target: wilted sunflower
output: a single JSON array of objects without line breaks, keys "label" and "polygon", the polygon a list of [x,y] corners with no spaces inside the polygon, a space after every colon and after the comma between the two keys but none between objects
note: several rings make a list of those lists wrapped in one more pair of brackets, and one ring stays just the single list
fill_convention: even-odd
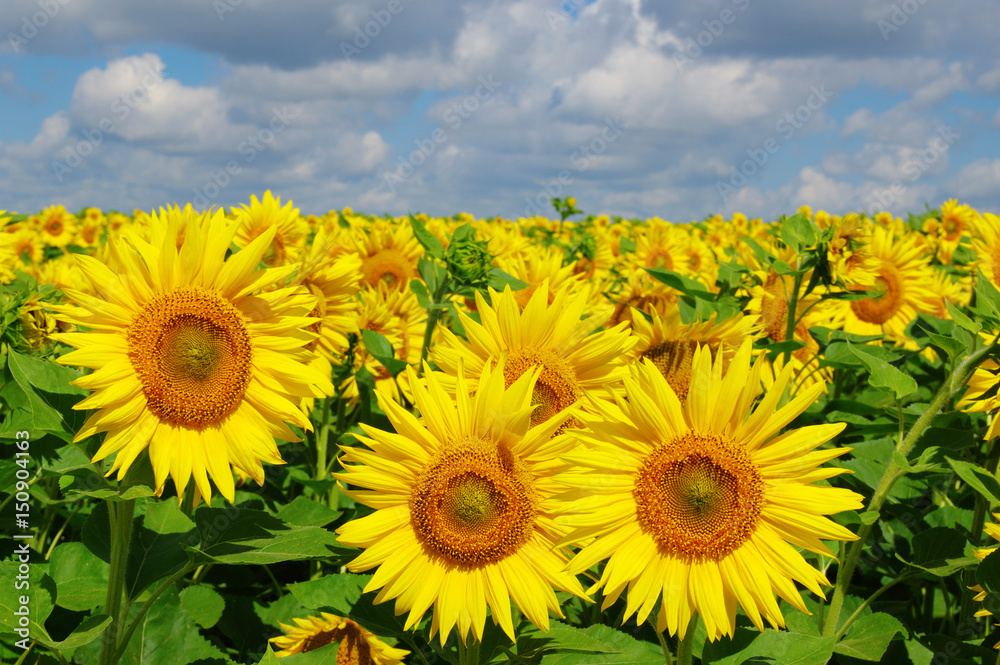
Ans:
[{"label": "wilted sunflower", "polygon": [[693,613],[701,615],[710,641],[734,634],[737,603],[760,630],[765,619],[776,628],[785,624],[773,593],[803,611],[807,611],[794,581],[822,596],[820,585],[830,586],[824,575],[804,560],[797,547],[829,557],[835,556],[820,540],[854,540],[855,534],[822,516],[861,508],[861,496],[845,489],[812,484],[845,471],[817,466],[850,450],[845,448],[816,449],[843,429],[843,423],[804,427],[778,435],[781,429],[810,406],[822,389],[815,385],[776,411],[791,372],[785,371],[757,405],[760,362],[751,368],[751,341],[746,339],[724,374],[721,356],[713,364],[707,348],[696,351],[688,400],[683,406],[664,377],[650,361],[634,366],[623,397],[616,404],[592,402],[599,416],[581,415],[589,429],[568,431],[584,445],[562,459],[576,466],[556,480],[576,489],[577,501],[564,509],[564,524],[576,527],[566,541],[596,540],[579,551],[567,568],[575,575],[608,558],[600,579],[591,590],[604,588],[604,609],[613,604],[627,587],[626,619],[638,611],[638,623],[644,622],[660,599],[657,630],[684,635]]},{"label": "wilted sunflower", "polygon": [[474,383],[487,367],[493,367],[505,353],[504,374],[508,385],[534,367],[541,367],[541,375],[534,388],[532,404],[540,405],[531,418],[534,424],[542,422],[582,398],[584,391],[619,388],[626,371],[621,356],[631,344],[625,322],[610,330],[598,331],[611,313],[609,306],[581,321],[581,316],[590,310],[591,288],[585,287],[571,292],[572,284],[568,284],[549,302],[547,282],[542,282],[523,309],[518,306],[514,292],[507,287],[502,294],[489,288],[491,304],[477,291],[476,298],[481,325],[460,311],[459,316],[469,342],[462,340],[445,328],[441,329],[442,343],[433,346],[432,357],[442,371],[453,377],[457,375],[459,366],[464,363],[466,375]]},{"label": "wilted sunflower", "polygon": [[316,336],[307,330],[317,319],[307,317],[316,299],[301,287],[260,291],[286,278],[296,267],[256,270],[273,237],[273,228],[225,261],[225,255],[237,228],[219,211],[188,220],[184,242],[177,248],[178,214],[176,210],[150,216],[149,241],[127,231],[124,240],[112,243],[108,265],[82,254],[75,257],[96,296],[68,287],[63,290],[74,305],[59,307],[59,317],[91,331],[62,334],[53,337],[78,349],[59,358],[59,363],[95,369],[75,384],[95,391],[73,408],[96,409],[75,437],[76,442],[103,431],[108,433],[93,459],[97,461],[117,452],[111,471],[121,479],[139,454],[148,448],[159,496],[169,474],[180,497],[193,474],[197,496],[211,496],[210,476],[226,499],[234,500],[233,466],[263,484],[262,462],[283,463],[273,438],[298,441],[284,421],[311,430],[310,423],[296,407],[301,397],[321,397],[333,391],[330,381],[307,366],[313,355],[304,349]]},{"label": "wilted sunflower", "polygon": [[334,643],[339,643],[336,659],[337,665],[401,665],[404,657],[408,655],[410,651],[392,647],[383,642],[375,635],[354,621],[321,611],[321,617],[312,616],[302,619],[297,617],[293,619],[298,626],[293,626],[278,622],[287,635],[269,639],[280,650],[274,656],[283,657],[312,651]]},{"label": "wilted sunflower", "polygon": [[409,612],[404,628],[418,624],[428,608],[434,607],[431,636],[440,631],[442,646],[455,625],[464,643],[470,630],[481,641],[489,606],[493,621],[515,640],[510,600],[538,627],[548,629],[548,611],[564,616],[552,587],[583,597],[583,590],[576,578],[562,572],[567,559],[554,545],[561,535],[553,520],[559,504],[550,499],[562,489],[551,481],[551,469],[561,467],[555,457],[566,450],[566,437],[551,437],[569,414],[565,409],[537,427],[530,427],[532,390],[538,372],[527,373],[505,389],[503,371],[485,368],[473,395],[462,371],[458,372],[456,397],[447,394],[436,371],[419,380],[412,367],[407,369],[415,404],[423,417],[422,421],[379,391],[377,400],[397,432],[386,432],[361,424],[368,438],[358,437],[369,449],[344,447],[342,481],[368,491],[344,490],[349,496],[376,511],[337,529],[343,544],[366,549],[347,568],[358,573],[378,567],[364,591],[378,590],[375,603],[396,599],[395,613]]}]

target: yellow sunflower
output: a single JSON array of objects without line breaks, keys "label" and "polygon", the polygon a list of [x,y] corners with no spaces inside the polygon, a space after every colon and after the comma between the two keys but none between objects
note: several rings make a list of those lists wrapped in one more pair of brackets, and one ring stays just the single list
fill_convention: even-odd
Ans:
[{"label": "yellow sunflower", "polygon": [[974,252],[977,258],[976,264],[971,269],[974,275],[977,266],[991,282],[995,287],[1000,285],[1000,217],[990,213],[983,213],[977,225],[977,231],[973,237],[972,244]]},{"label": "yellow sunflower", "polygon": [[497,256],[495,262],[501,270],[528,284],[525,288],[514,292],[514,296],[519,306],[523,308],[538,287],[544,281],[548,279],[550,304],[556,292],[568,283],[579,283],[580,278],[573,274],[573,265],[563,265],[563,252],[557,247],[543,247],[531,246],[524,251],[511,253],[504,256]]},{"label": "yellow sunflower", "polygon": [[[968,412],[978,412],[987,413],[989,426],[984,440],[989,440],[1000,435],[1000,419],[996,416],[1000,407],[1000,393],[997,388],[1000,384],[1000,365],[997,360],[991,357],[982,362],[973,373],[968,382],[966,391],[956,407]],[[987,345],[992,342],[992,336],[982,333],[981,337]]]},{"label": "yellow sunflower", "polygon": [[377,397],[396,433],[361,425],[368,438],[358,437],[371,450],[343,447],[344,472],[337,479],[365,490],[344,490],[357,501],[376,510],[370,515],[352,521],[337,529],[343,544],[366,549],[347,568],[356,573],[379,567],[364,591],[379,590],[375,603],[395,599],[396,614],[408,611],[406,630],[418,624],[428,609],[434,607],[431,636],[439,632],[442,646],[455,625],[464,643],[470,631],[481,641],[489,606],[492,618],[511,639],[516,639],[510,605],[511,600],[532,623],[545,630],[549,624],[548,611],[563,616],[553,588],[585,597],[577,578],[562,572],[568,558],[555,545],[562,533],[554,522],[560,504],[552,499],[562,489],[550,479],[560,453],[566,452],[566,437],[551,436],[569,415],[569,408],[553,415],[543,424],[531,428],[532,394],[538,371],[527,373],[506,388],[502,370],[485,367],[474,392],[460,370],[454,398],[447,393],[436,371],[419,380],[411,367],[406,371],[422,421],[381,393]]},{"label": "yellow sunflower", "polygon": [[721,322],[716,322],[714,313],[709,321],[682,324],[678,308],[672,308],[665,314],[653,310],[650,322],[636,310],[632,315],[633,335],[638,341],[624,357],[634,363],[646,358],[655,365],[667,380],[682,403],[686,401],[692,375],[694,353],[696,348],[703,346],[709,349],[713,357],[722,356],[725,369],[733,355],[746,339],[752,339],[760,335],[756,316],[740,314]]},{"label": "yellow sunflower", "polygon": [[873,229],[870,246],[872,254],[881,262],[873,285],[855,284],[848,286],[853,290],[868,290],[880,292],[878,296],[850,301],[828,301],[826,306],[836,327],[851,333],[866,335],[885,334],[899,345],[916,348],[916,344],[905,335],[905,329],[919,312],[934,313],[937,309],[937,298],[930,286],[934,279],[934,273],[924,248],[917,242],[920,234],[912,233],[895,239],[891,230],[876,225]]},{"label": "yellow sunflower", "polygon": [[844,423],[810,426],[780,434],[781,429],[806,409],[822,390],[816,385],[776,411],[791,372],[786,370],[757,404],[760,362],[751,367],[751,341],[745,340],[724,374],[721,356],[713,363],[707,348],[696,350],[690,391],[684,406],[658,369],[650,362],[634,365],[623,397],[614,404],[593,402],[599,416],[581,415],[589,429],[569,431],[583,445],[562,459],[576,466],[556,478],[580,497],[566,508],[562,522],[576,528],[566,537],[569,542],[596,537],[569,563],[568,572],[578,575],[607,558],[600,579],[590,591],[603,588],[606,609],[628,589],[624,620],[638,612],[637,622],[643,623],[660,600],[657,629],[684,636],[694,612],[702,617],[710,641],[734,634],[737,604],[761,631],[764,618],[777,629],[785,624],[774,593],[802,611],[807,611],[795,581],[822,597],[821,585],[830,586],[824,575],[806,562],[798,548],[830,557],[835,556],[821,540],[854,540],[856,535],[823,516],[862,508],[861,496],[849,490],[813,484],[842,473],[843,469],[816,467],[849,451],[845,448],[816,449],[842,431]]},{"label": "yellow sunflower", "polygon": [[300,287],[260,291],[288,276],[296,267],[256,270],[275,233],[273,228],[225,261],[225,254],[239,225],[229,224],[220,210],[188,221],[184,243],[177,248],[178,212],[169,210],[163,216],[151,215],[149,242],[133,232],[112,245],[108,264],[80,254],[75,259],[96,295],[65,286],[65,293],[74,304],[58,308],[61,318],[91,331],[56,335],[56,339],[78,349],[60,358],[59,363],[95,369],[74,383],[94,392],[73,408],[96,409],[75,437],[76,442],[101,432],[108,432],[93,459],[97,462],[117,452],[112,468],[120,480],[142,450],[148,450],[159,496],[169,475],[181,496],[193,475],[198,498],[211,496],[209,476],[228,501],[234,500],[233,466],[263,484],[262,462],[282,464],[274,439],[298,441],[284,421],[311,430],[310,423],[296,407],[301,397],[321,397],[334,391],[329,379],[307,367],[313,356],[305,348],[316,336],[307,330],[317,319],[307,317],[316,299]]},{"label": "yellow sunflower", "polygon": [[584,313],[590,310],[590,288],[570,293],[568,286],[558,292],[550,305],[548,301],[548,283],[542,282],[523,309],[518,306],[513,292],[507,287],[502,294],[489,288],[491,304],[477,291],[476,298],[481,325],[460,311],[459,316],[469,341],[462,340],[446,328],[441,328],[442,342],[432,348],[431,355],[438,367],[449,376],[456,377],[463,362],[466,375],[473,383],[505,353],[504,373],[508,385],[533,367],[541,367],[541,375],[534,388],[532,404],[541,405],[532,416],[532,423],[541,423],[580,399],[585,391],[601,391],[619,389],[626,370],[621,356],[631,343],[625,323],[608,330],[599,330],[610,314],[610,308],[604,308],[581,320]]},{"label": "yellow sunflower", "polygon": [[950,264],[954,252],[960,244],[963,238],[973,233],[980,214],[967,204],[958,204],[957,200],[951,199],[941,205],[941,220],[931,218],[925,222],[923,229],[932,245],[936,248],[938,259],[945,264]]},{"label": "yellow sunflower", "polygon": [[275,657],[285,657],[316,650],[333,643],[339,643],[336,658],[337,665],[355,664],[360,665],[401,665],[410,651],[389,646],[372,633],[354,621],[324,612],[319,617],[313,616],[302,619],[297,617],[293,619],[297,625],[289,625],[279,622],[279,626],[287,635],[269,639],[281,651],[275,653]]},{"label": "yellow sunflower", "polygon": [[282,207],[280,197],[275,197],[268,189],[260,201],[255,195],[251,195],[251,205],[241,204],[241,208],[231,208],[234,218],[241,223],[234,240],[238,247],[244,247],[262,234],[275,228],[272,242],[263,255],[262,260],[268,266],[276,267],[298,261],[305,246],[307,230],[306,222],[299,214],[299,208],[294,208],[291,200]]},{"label": "yellow sunflower", "polygon": [[366,284],[374,289],[381,281],[396,290],[408,291],[411,280],[418,276],[417,263],[423,253],[423,249],[413,233],[410,224],[372,224],[367,231],[357,235],[358,241],[357,249],[362,261],[362,270]]},{"label": "yellow sunflower", "polygon": [[67,211],[63,205],[54,205],[45,209],[33,218],[37,226],[37,233],[46,245],[56,247],[64,247],[72,242],[78,226],[78,219]]}]

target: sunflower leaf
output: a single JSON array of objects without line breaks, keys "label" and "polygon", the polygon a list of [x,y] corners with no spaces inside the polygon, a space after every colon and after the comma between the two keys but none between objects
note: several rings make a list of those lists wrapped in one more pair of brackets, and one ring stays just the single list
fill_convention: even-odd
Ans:
[{"label": "sunflower leaf", "polygon": [[410,213],[409,220],[415,236],[427,253],[437,259],[444,259],[444,247],[440,240],[426,229],[426,226]]},{"label": "sunflower leaf", "polygon": [[886,360],[867,350],[854,346],[848,341],[846,343],[848,348],[861,362],[870,373],[868,381],[869,385],[879,390],[892,393],[898,400],[915,392],[918,386],[915,380],[890,364]]},{"label": "sunflower leaf", "polygon": [[360,331],[366,350],[374,357],[394,376],[403,370],[408,365],[403,360],[395,358],[393,348],[386,338],[380,333],[368,329]]},{"label": "sunflower leaf", "polygon": [[993,505],[1000,504],[1000,484],[995,477],[984,469],[967,462],[946,457],[946,461],[951,465],[957,475],[985,498]]},{"label": "sunflower leaf", "polygon": [[903,634],[904,639],[909,635],[899,620],[885,613],[875,613],[858,618],[850,627],[846,635],[833,649],[835,653],[868,661],[880,661],[890,642],[897,633]]},{"label": "sunflower leaf", "polygon": [[977,334],[982,328],[981,324],[971,319],[949,301],[945,298],[945,306],[949,315],[956,324],[973,334]]}]

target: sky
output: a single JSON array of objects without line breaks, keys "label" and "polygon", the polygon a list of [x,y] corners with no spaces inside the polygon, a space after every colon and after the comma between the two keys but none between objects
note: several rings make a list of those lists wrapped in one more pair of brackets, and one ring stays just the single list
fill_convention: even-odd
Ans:
[{"label": "sky", "polygon": [[0,12],[0,209],[31,213],[53,204],[130,212],[190,201],[200,208],[236,206],[269,189],[307,214],[348,207],[373,214],[425,213],[445,217],[464,211],[479,217],[555,216],[549,198],[573,196],[586,213],[687,222],[737,212],[770,220],[806,204],[836,214],[858,211],[920,212],[953,197],[982,211],[1000,212],[1000,4],[992,0],[839,0],[835,2],[720,0],[686,3],[642,0],[101,0],[2,0]]}]

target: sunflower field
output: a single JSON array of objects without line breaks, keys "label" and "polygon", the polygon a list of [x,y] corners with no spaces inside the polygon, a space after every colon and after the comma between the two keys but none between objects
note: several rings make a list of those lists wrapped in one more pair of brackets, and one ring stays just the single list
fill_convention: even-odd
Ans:
[{"label": "sunflower field", "polygon": [[33,215],[0,211],[0,437],[4,549],[0,593],[0,662],[21,664],[488,664],[948,664],[999,663],[1000,542],[1000,217],[952,200],[903,220],[888,213],[836,215],[807,208],[769,222],[738,215],[685,224],[584,215],[572,198],[552,200],[558,218],[379,217],[343,210],[308,216],[268,192],[236,207],[203,212],[178,205],[130,213],[52,206]]}]

